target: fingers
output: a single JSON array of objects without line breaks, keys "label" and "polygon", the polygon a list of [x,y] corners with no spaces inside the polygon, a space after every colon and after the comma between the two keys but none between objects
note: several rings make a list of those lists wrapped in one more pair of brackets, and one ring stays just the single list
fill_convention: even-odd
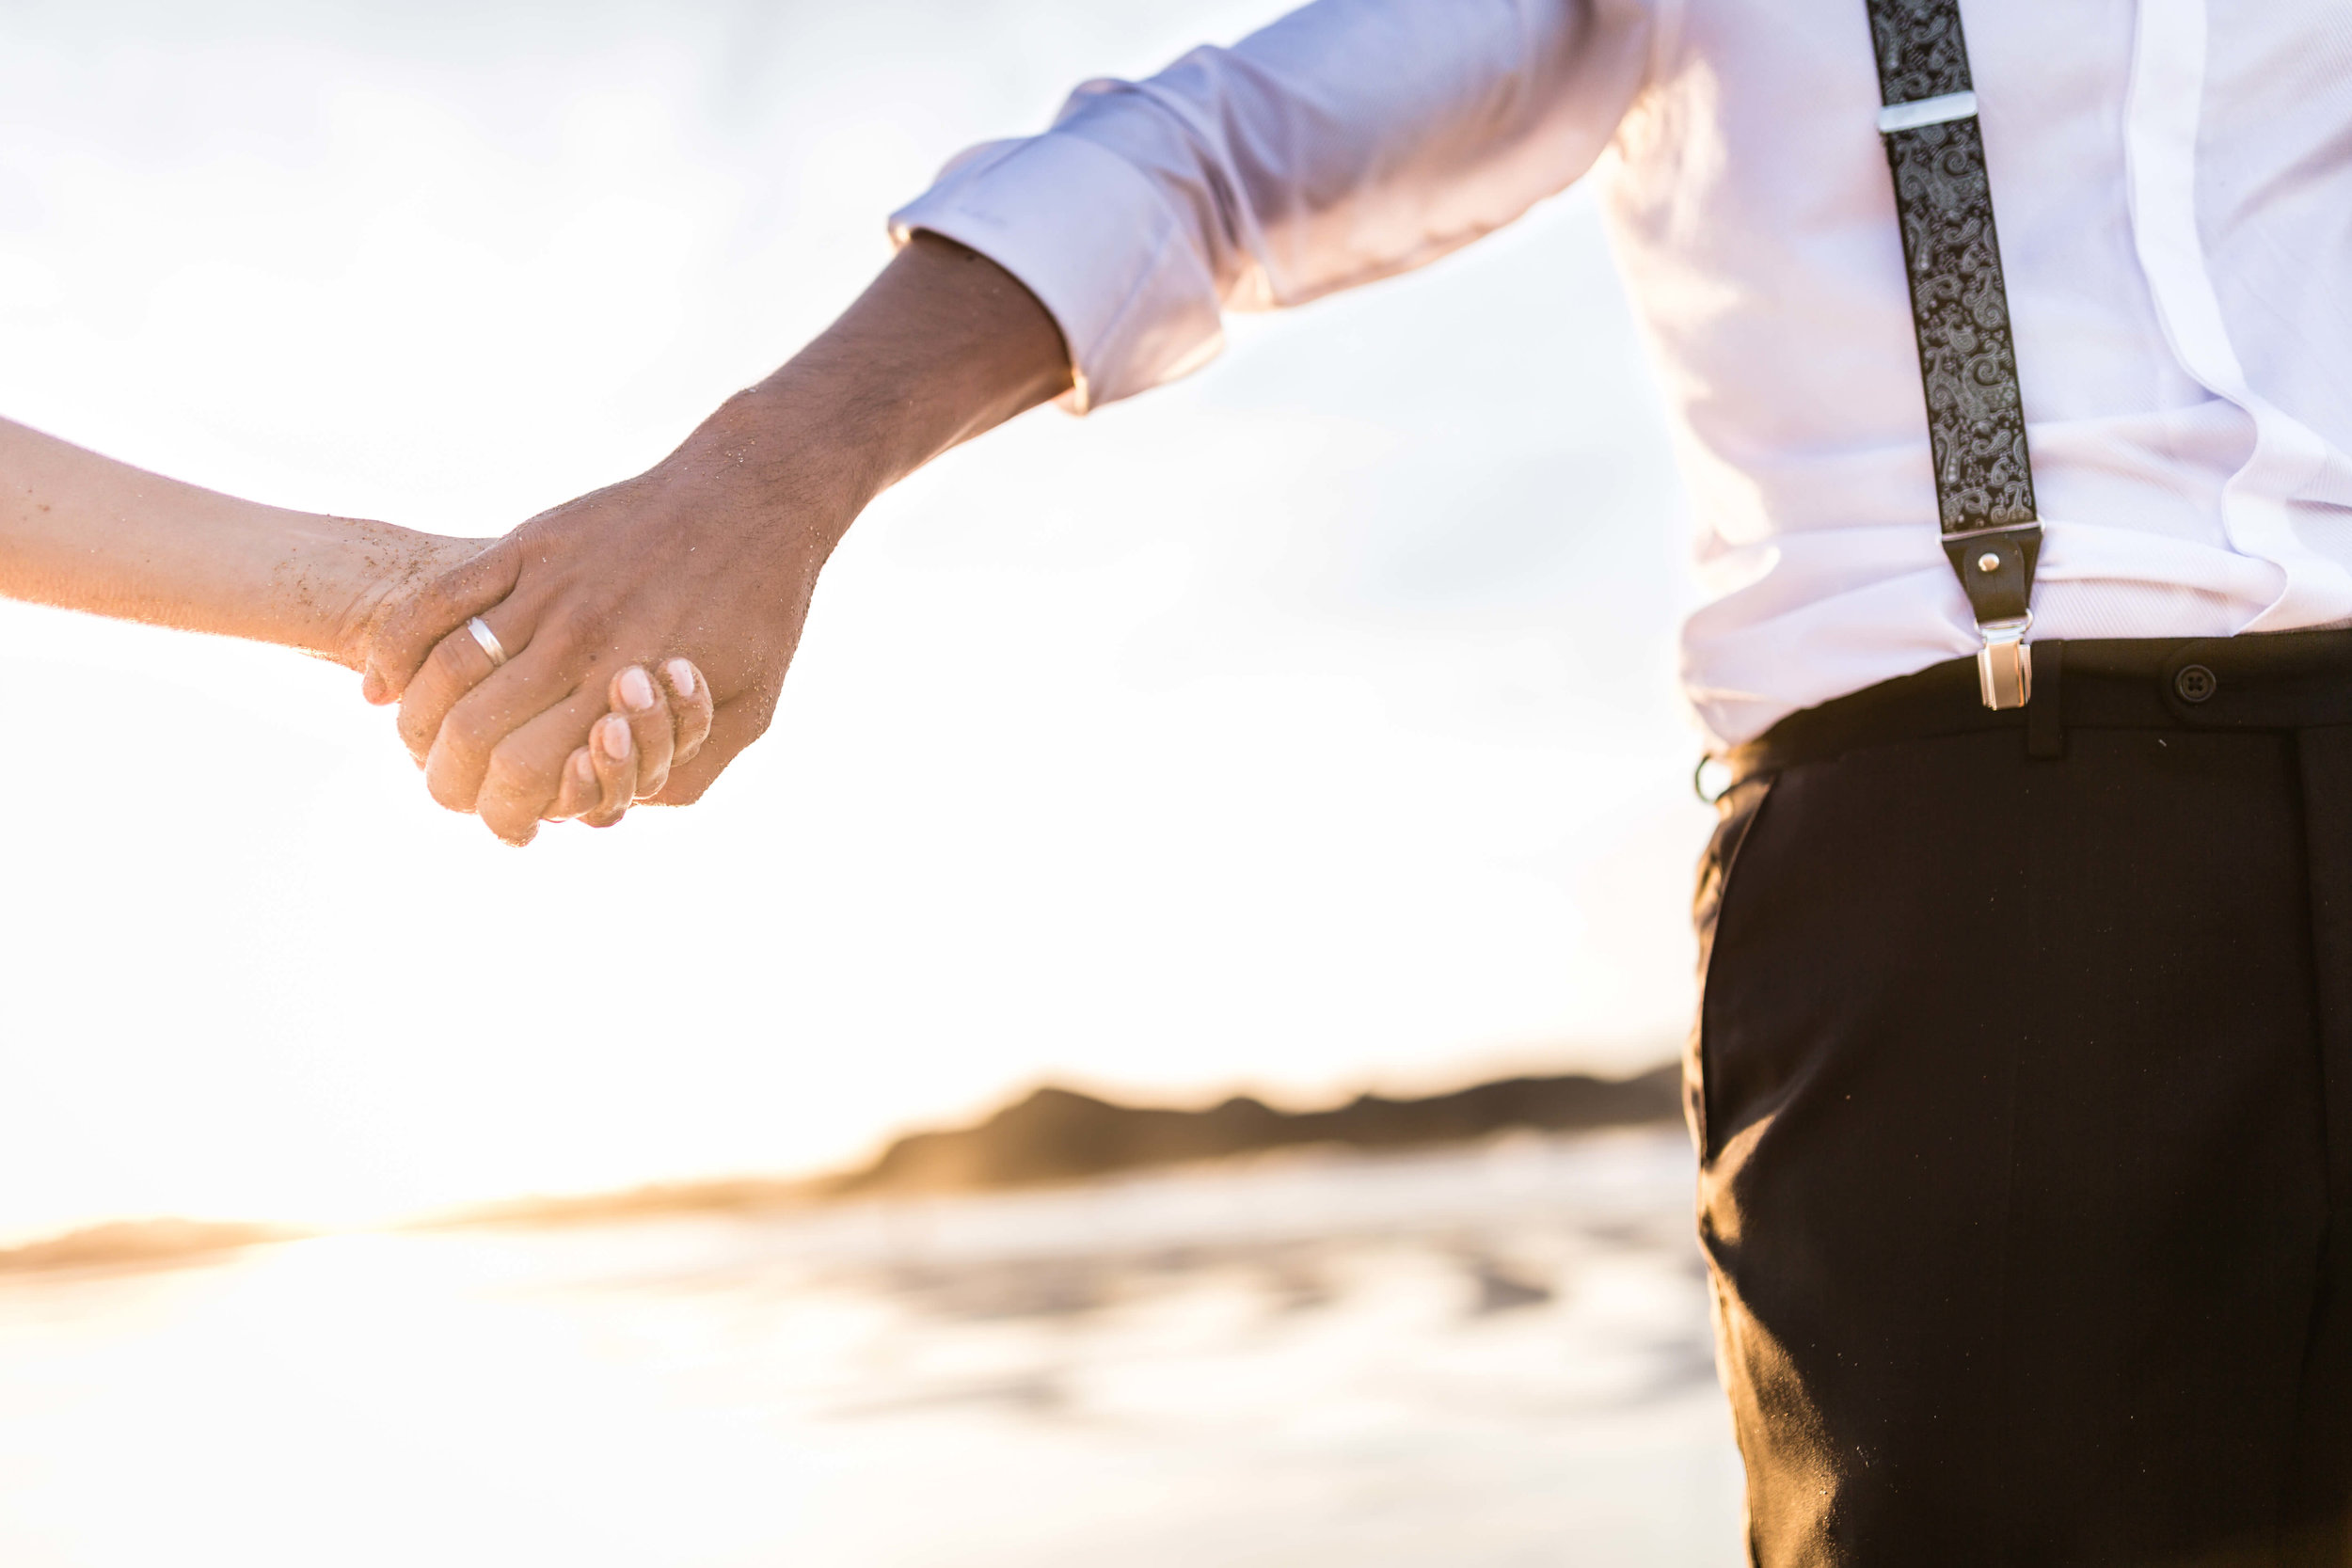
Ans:
[{"label": "fingers", "polygon": [[[691,755],[709,732],[712,705],[708,686],[691,661],[679,657],[665,661],[657,692],[648,692],[640,665],[623,669],[609,686],[614,712],[628,721],[638,752],[637,800],[649,799],[662,789],[669,765],[660,759]],[[545,820],[564,820],[602,809],[601,785],[589,747],[577,746],[563,762],[554,801],[544,813]]]},{"label": "fingers", "polygon": [[691,762],[710,734],[713,713],[713,702],[707,682],[691,660],[681,657],[666,660],[662,666],[663,682],[668,691],[675,728],[673,768]]},{"label": "fingers", "polygon": [[684,805],[695,802],[738,753],[763,734],[773,715],[774,696],[755,690],[719,705],[710,721],[707,736],[690,761],[674,764],[663,788],[654,797],[655,804]]},{"label": "fingers", "polygon": [[567,820],[580,816],[600,804],[601,788],[588,746],[576,747],[564,764],[562,779],[555,804],[544,814],[547,820]]},{"label": "fingers", "polygon": [[[641,665],[626,666],[599,688],[582,688],[517,724],[511,721],[522,693],[507,689],[509,671],[463,698],[435,736],[426,758],[427,784],[442,803],[474,811],[494,832],[512,844],[528,843],[540,821],[580,817],[601,827],[619,821],[633,800],[657,793],[666,780],[679,734],[699,741],[709,731],[711,704],[707,683],[690,662],[678,658],[657,683]],[[436,661],[446,658],[459,679],[468,669],[461,649],[435,655],[410,689],[410,702],[430,699]],[[490,749],[476,768],[470,758],[486,737]],[[616,781],[626,782],[632,793],[614,800]],[[691,692],[673,708],[674,694],[681,685]]]},{"label": "fingers", "polygon": [[[564,789],[572,785],[566,764],[606,709],[600,689],[576,691],[496,741],[482,766],[479,790],[469,805],[494,833],[512,844],[529,843],[542,819],[593,810],[601,800],[600,785],[591,780],[571,813],[557,812]],[[437,744],[428,764],[427,780],[430,786],[443,764],[443,750]]]},{"label": "fingers", "polygon": [[[451,710],[499,667],[471,629],[470,619],[438,640],[430,650],[421,668],[410,677],[397,718],[397,730],[414,759],[423,765]],[[495,607],[482,616],[510,663],[526,646],[521,629]]]},{"label": "fingers", "polygon": [[389,614],[369,653],[363,682],[363,695],[369,703],[380,705],[400,699],[437,644],[471,616],[484,613],[511,594],[520,575],[521,555],[511,540],[500,540],[476,556],[438,577],[401,603]]},{"label": "fingers", "polygon": [[593,827],[610,827],[619,822],[637,795],[639,784],[639,760],[632,729],[627,718],[609,714],[596,723],[587,748],[602,791],[596,808],[583,815],[580,819]]},{"label": "fingers", "polygon": [[607,687],[611,709],[630,727],[637,762],[637,784],[639,792],[649,795],[659,790],[666,780],[674,750],[673,722],[665,693],[642,665],[631,664],[614,674]]},{"label": "fingers", "polygon": [[545,784],[539,806],[553,800],[562,758],[583,738],[587,727],[606,707],[603,680],[584,687],[553,673],[554,660],[532,649],[517,656],[462,696],[432,732],[424,763],[427,790],[443,807],[461,812],[478,811],[493,759],[516,736],[543,719],[563,733],[551,740],[544,728],[533,735],[535,745],[502,764],[501,791]]}]

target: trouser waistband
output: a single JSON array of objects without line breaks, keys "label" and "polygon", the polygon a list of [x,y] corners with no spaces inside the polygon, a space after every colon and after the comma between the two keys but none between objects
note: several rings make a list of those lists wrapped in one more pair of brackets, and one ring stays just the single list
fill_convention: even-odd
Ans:
[{"label": "trouser waistband", "polygon": [[1996,711],[1982,706],[1974,658],[1952,660],[1790,715],[1761,736],[1734,749],[1727,756],[1735,780],[1831,758],[1862,746],[2013,728],[2029,756],[2060,757],[2068,729],[2288,730],[2352,724],[2352,629],[2328,629],[2208,639],[2047,641],[2032,643],[2033,697],[2024,708]]}]

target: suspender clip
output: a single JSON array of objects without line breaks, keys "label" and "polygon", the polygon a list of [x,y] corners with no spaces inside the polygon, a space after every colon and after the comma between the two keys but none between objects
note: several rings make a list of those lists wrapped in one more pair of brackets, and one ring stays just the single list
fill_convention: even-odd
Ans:
[{"label": "suspender clip", "polygon": [[2030,701],[2032,681],[2031,650],[2024,640],[2032,624],[2030,611],[2021,618],[1986,623],[1979,626],[1985,641],[1978,656],[1980,691],[1985,707],[1996,710],[2024,707]]},{"label": "suspender clip", "polygon": [[2031,658],[2025,639],[2033,623],[2030,601],[2042,526],[2030,518],[2023,522],[1945,532],[1943,543],[1984,641],[1978,657],[1981,695],[1986,707],[1997,710],[2026,706],[2031,694]]}]

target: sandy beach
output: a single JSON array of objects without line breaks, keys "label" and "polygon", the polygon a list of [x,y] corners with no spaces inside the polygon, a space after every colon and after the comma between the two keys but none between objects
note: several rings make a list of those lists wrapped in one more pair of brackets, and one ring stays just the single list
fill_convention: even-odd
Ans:
[{"label": "sandy beach", "polygon": [[1726,1564],[1736,1560],[1737,1465],[1710,1363],[1704,1279],[1690,1233],[1688,1142],[1671,1128],[1493,1142],[1383,1157],[1311,1152],[1012,1195],[860,1203],[743,1219],[326,1236],[167,1270],[49,1272],[0,1285],[0,1559],[19,1568],[150,1568],[158,1562],[646,1565],[1306,1565]]}]

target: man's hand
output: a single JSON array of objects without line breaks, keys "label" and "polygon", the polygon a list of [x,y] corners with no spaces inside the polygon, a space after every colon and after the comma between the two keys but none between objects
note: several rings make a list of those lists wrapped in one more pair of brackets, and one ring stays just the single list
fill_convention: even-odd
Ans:
[{"label": "man's hand", "polygon": [[[371,696],[401,696],[400,730],[437,800],[455,811],[476,811],[500,837],[525,843],[561,788],[564,766],[613,704],[611,685],[625,668],[651,669],[680,655],[701,669],[715,706],[709,736],[694,760],[673,771],[665,725],[640,738],[638,795],[691,801],[733,755],[765,729],[799,634],[818,565],[855,511],[854,499],[812,483],[811,460],[761,428],[760,391],[736,398],[682,450],[646,474],[544,513],[466,565],[442,577],[402,607],[379,641]],[[509,656],[497,670],[462,623],[478,612]]]},{"label": "man's hand", "polygon": [[[946,449],[1057,394],[1070,384],[1069,362],[1051,317],[1009,275],[963,247],[920,234],[834,325],[766,382],[731,399],[675,451],[645,474],[552,509],[412,596],[389,618],[367,668],[370,701],[401,701],[400,729],[442,805],[477,812],[503,839],[526,843],[564,790],[566,766],[619,695],[613,684],[626,669],[653,670],[680,655],[701,669],[716,705],[707,738],[692,760],[672,766],[666,723],[640,726],[637,793],[663,803],[690,803],[767,726],[803,624],[819,568],[871,497]],[[464,624],[480,614],[508,656],[496,670]]]}]

